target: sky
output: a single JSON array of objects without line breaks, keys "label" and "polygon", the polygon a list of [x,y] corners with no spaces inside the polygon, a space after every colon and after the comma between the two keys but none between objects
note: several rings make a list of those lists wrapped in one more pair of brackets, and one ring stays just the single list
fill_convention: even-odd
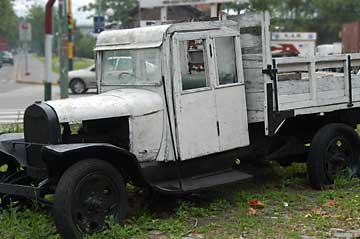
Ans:
[{"label": "sky", "polygon": [[[96,1],[94,0],[72,0],[73,15],[76,20],[78,25],[89,25],[93,24],[91,19],[87,19],[88,16],[92,14],[91,12],[82,12],[78,10],[78,8],[88,4],[88,3]],[[33,5],[40,5],[45,7],[47,0],[15,0],[14,3],[14,9],[17,15],[20,16],[26,16],[28,13],[28,9]]]}]

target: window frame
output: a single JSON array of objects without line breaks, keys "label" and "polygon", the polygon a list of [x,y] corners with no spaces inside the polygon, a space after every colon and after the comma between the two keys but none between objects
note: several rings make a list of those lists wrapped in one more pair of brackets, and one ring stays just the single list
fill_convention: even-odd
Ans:
[{"label": "window frame", "polygon": [[173,79],[175,80],[178,87],[177,91],[181,94],[188,94],[205,91],[212,90],[212,84],[210,76],[209,67],[209,56],[208,41],[210,40],[208,32],[179,32],[174,34],[173,41],[173,47],[175,55],[174,54],[175,58],[173,62],[177,62],[179,66],[181,65],[180,56],[180,42],[182,41],[201,40],[205,41],[204,50],[204,56],[205,74],[207,86],[203,87],[183,90],[182,83],[182,76],[180,67],[175,67],[175,71],[174,74],[179,76]]},{"label": "window frame", "polygon": [[[100,57],[99,63],[102,67],[100,68],[99,81],[99,85],[103,86],[104,87],[115,87],[119,86],[124,87],[128,87],[135,86],[133,87],[150,86],[161,86],[162,84],[161,76],[163,75],[163,59],[162,53],[163,55],[163,51],[162,47],[153,47],[149,48],[124,49],[108,50],[104,50],[99,52],[99,59]],[[106,82],[105,83],[103,79],[104,77],[103,67],[104,57],[105,52],[111,51],[132,50],[136,51],[143,50],[147,50],[150,49],[155,49],[159,51],[159,65],[160,75],[159,79],[155,82],[149,83],[143,83],[145,82],[130,84],[124,84],[109,82],[111,83]],[[138,64],[137,62],[134,64]],[[115,64],[118,64],[118,60],[117,63]],[[139,61],[139,59],[136,60]],[[140,70],[143,71],[143,69]]]},{"label": "window frame", "polygon": [[[242,57],[241,49],[240,34],[232,29],[222,29],[208,32],[183,32],[175,33],[173,40],[173,47],[175,47],[175,58],[179,58],[173,62],[176,62],[181,65],[180,58],[180,41],[200,40],[201,39],[206,40],[204,49],[204,53],[206,52],[205,64],[206,74],[208,86],[204,87],[184,90],[182,88],[182,80],[181,69],[177,69],[181,72],[175,72],[180,76],[176,79],[178,87],[177,91],[181,94],[187,94],[205,91],[209,90],[237,86],[245,84],[244,80],[243,71]],[[219,80],[216,50],[215,38],[220,38],[223,37],[234,37],[235,58],[236,64],[235,62],[238,82],[229,84],[220,85]],[[210,46],[212,52],[212,56],[210,56]]]},{"label": "window frame", "polygon": [[[180,58],[180,42],[187,42],[195,40],[202,40],[203,42],[203,49],[204,65],[204,69],[205,81],[206,85],[203,87],[188,89],[183,89],[183,79],[181,69],[180,70],[180,86],[181,92],[185,94],[197,92],[202,91],[210,90],[212,89],[211,85],[211,81],[209,69],[210,69],[209,64],[209,48],[208,50],[209,44],[208,45],[209,39],[210,38],[206,37],[196,38],[195,36],[190,39],[177,39],[178,42],[177,46],[177,50],[179,54],[179,60]],[[182,63],[180,59],[179,62],[180,67]]]},{"label": "window frame", "polygon": [[[214,49],[214,53],[215,57],[214,60],[216,75],[216,80],[215,89],[222,88],[231,87],[233,86],[244,85],[243,69],[242,68],[243,66],[241,56],[242,56],[241,52],[240,37],[238,34],[222,34],[224,35],[213,34],[211,37],[213,41]],[[216,43],[215,39],[218,38],[225,38],[227,37],[231,37],[234,39],[235,59],[237,82],[235,83],[224,84],[220,84],[219,73],[217,61],[217,54]]]}]

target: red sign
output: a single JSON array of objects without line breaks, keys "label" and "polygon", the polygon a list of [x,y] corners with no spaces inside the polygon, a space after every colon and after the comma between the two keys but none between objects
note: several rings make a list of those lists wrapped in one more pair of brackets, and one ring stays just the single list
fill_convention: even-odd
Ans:
[{"label": "red sign", "polygon": [[273,55],[290,56],[298,56],[300,53],[298,49],[292,44],[284,44],[280,43],[273,46],[271,46],[271,50]]},{"label": "red sign", "polygon": [[21,26],[22,30],[26,31],[27,30],[29,29],[29,25],[26,23],[21,23]]},{"label": "red sign", "polygon": [[9,50],[8,42],[8,38],[6,37],[1,37],[0,35],[0,51],[4,51]]}]

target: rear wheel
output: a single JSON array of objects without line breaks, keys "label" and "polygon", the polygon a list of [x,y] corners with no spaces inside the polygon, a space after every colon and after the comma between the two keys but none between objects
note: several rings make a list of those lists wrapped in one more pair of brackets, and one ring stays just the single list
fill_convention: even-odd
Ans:
[{"label": "rear wheel", "polygon": [[360,172],[360,163],[359,159],[360,153],[360,139],[354,129],[344,124],[337,124],[333,123],[325,126],[317,132],[312,141],[308,157],[308,167],[310,183],[316,189],[322,189],[334,183],[337,176],[357,176]]},{"label": "rear wheel", "polygon": [[119,172],[110,164],[104,161],[91,159],[78,162],[68,169],[62,176],[59,182],[55,193],[54,210],[55,223],[61,235],[65,238],[81,238],[83,234],[93,234],[103,230],[108,216],[113,216],[116,221],[121,223],[126,216],[127,206],[127,196],[124,182]]},{"label": "rear wheel", "polygon": [[86,92],[87,90],[86,86],[83,80],[79,79],[74,79],[72,80],[71,80],[70,84],[70,88],[73,94],[82,94]]}]

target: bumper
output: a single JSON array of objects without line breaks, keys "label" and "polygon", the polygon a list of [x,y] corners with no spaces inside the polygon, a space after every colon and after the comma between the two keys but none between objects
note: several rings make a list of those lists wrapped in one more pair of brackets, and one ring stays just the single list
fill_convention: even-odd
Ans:
[{"label": "bumper", "polygon": [[3,59],[3,63],[14,64],[14,59]]}]

